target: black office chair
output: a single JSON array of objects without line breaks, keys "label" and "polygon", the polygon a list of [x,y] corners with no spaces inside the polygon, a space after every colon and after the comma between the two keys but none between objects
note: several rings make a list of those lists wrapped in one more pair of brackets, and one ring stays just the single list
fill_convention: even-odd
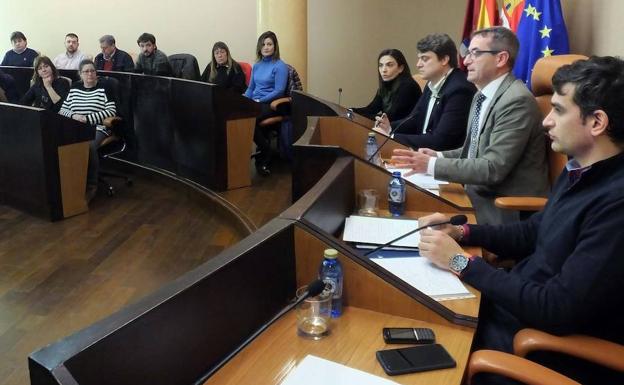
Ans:
[{"label": "black office chair", "polygon": [[[292,144],[293,140],[292,129],[292,123],[290,122],[291,106],[292,99],[291,95],[293,90],[303,91],[302,83],[296,70],[292,66],[287,64],[289,73],[285,96],[275,100],[270,105],[272,110],[276,111],[280,115],[267,118],[258,124],[262,127],[269,127],[272,134],[277,140],[277,147],[281,156],[292,161]],[[253,153],[252,158],[258,154]]]},{"label": "black office chair", "polygon": [[168,57],[170,63],[173,70],[173,76],[179,78],[191,80],[200,80],[200,73],[197,59],[193,55],[189,54],[175,54]]},{"label": "black office chair", "polygon": [[[125,123],[122,116],[108,117],[103,121],[103,125],[111,131],[112,135],[104,139],[100,144],[98,148],[98,154],[101,159],[105,159],[121,153],[125,151],[127,147],[124,132],[124,127]],[[133,182],[129,176],[116,172],[104,170],[100,169],[98,177],[98,183],[104,186],[109,197],[115,195],[115,187],[109,182],[107,178],[122,179],[125,183],[127,187],[132,186]],[[122,110],[120,103],[119,81],[111,77],[103,77],[99,79],[114,97],[118,112]]]}]

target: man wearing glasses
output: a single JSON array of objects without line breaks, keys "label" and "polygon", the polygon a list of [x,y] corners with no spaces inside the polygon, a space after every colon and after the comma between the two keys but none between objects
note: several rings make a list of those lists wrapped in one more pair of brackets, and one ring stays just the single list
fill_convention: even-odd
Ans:
[{"label": "man wearing glasses", "polygon": [[497,209],[493,201],[499,196],[545,196],[548,192],[547,169],[544,136],[541,124],[541,115],[533,96],[523,83],[510,74],[520,45],[517,38],[511,31],[503,27],[493,27],[474,32],[464,63],[468,70],[467,80],[475,84],[479,91],[474,96],[469,117],[466,138],[462,147],[454,150],[439,152],[426,148],[421,148],[417,151],[405,150],[395,150],[393,160],[399,167],[412,169],[411,173],[431,173],[435,178],[464,184],[475,210],[478,224],[499,224],[520,220],[518,212]]}]

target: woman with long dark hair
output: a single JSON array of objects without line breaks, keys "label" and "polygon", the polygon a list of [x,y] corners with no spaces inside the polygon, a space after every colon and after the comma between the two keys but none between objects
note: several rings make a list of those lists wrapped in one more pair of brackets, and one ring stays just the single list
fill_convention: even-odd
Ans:
[{"label": "woman with long dark hair", "polygon": [[20,104],[46,109],[56,112],[59,111],[70,90],[70,82],[66,79],[60,77],[57,69],[51,60],[46,56],[38,56],[34,62],[34,71],[32,79],[32,85],[25,95],[20,99]]},{"label": "woman with long dark hair", "polygon": [[359,108],[353,108],[354,111],[372,120],[378,115],[385,114],[391,122],[393,121],[405,118],[411,111],[417,102],[422,93],[421,89],[412,77],[409,66],[404,56],[400,50],[396,49],[386,49],[381,52],[378,57],[378,65],[379,87],[373,99],[367,106]]}]

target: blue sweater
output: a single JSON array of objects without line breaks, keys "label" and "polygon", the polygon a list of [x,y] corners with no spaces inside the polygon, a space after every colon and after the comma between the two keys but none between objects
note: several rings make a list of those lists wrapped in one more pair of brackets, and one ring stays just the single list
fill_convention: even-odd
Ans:
[{"label": "blue sweater", "polygon": [[39,54],[34,50],[26,47],[25,51],[19,54],[12,50],[7,51],[0,65],[5,66],[30,67],[33,67],[34,60]]},{"label": "blue sweater", "polygon": [[521,328],[531,327],[555,334],[586,334],[624,344],[624,313],[620,312],[624,304],[624,244],[624,168],[624,152],[594,164],[573,184],[566,169],[560,176],[543,211],[522,222],[502,226],[472,225],[466,244],[479,245],[501,256],[516,257],[520,262],[509,272],[496,269],[479,258],[470,262],[464,273],[463,280],[480,290],[485,300],[491,304],[480,317],[477,339],[480,348],[511,349],[513,335]]},{"label": "blue sweater", "polygon": [[245,92],[245,96],[254,100],[258,100],[259,102],[268,103],[284,95],[286,89],[288,77],[288,66],[281,60],[272,61],[271,57],[264,57],[262,60],[254,64],[249,86]]}]

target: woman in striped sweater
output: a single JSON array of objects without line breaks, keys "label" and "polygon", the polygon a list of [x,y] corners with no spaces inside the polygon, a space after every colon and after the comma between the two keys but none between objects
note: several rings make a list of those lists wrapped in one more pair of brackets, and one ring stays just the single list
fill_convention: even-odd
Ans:
[{"label": "woman in striped sweater", "polygon": [[99,162],[97,150],[100,144],[104,139],[112,134],[107,128],[102,125],[105,118],[115,116],[116,112],[115,102],[110,92],[98,79],[95,67],[93,61],[87,59],[82,61],[79,66],[79,73],[81,80],[73,85],[66,99],[63,104],[59,113],[65,116],[81,122],[96,126],[96,135],[94,140],[90,143],[88,174],[87,175],[87,199],[90,200],[95,194],[97,190]]}]

